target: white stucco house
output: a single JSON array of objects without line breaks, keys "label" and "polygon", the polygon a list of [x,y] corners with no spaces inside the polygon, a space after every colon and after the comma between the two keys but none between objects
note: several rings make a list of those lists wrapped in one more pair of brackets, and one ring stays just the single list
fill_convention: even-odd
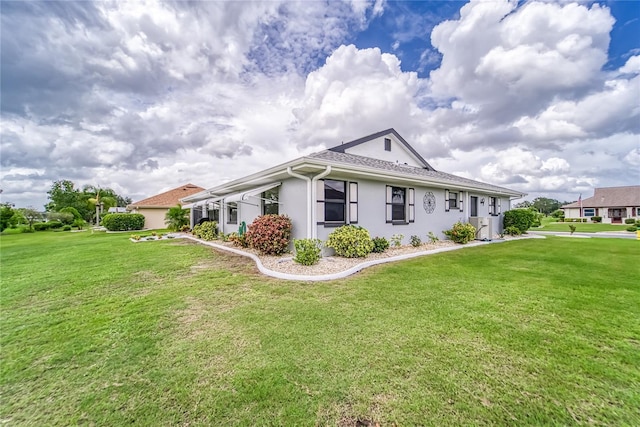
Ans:
[{"label": "white stucco house", "polygon": [[521,192],[437,171],[406,141],[392,128],[332,148],[299,158],[239,179],[216,186],[183,198],[183,207],[191,209],[191,225],[204,220],[216,220],[224,233],[236,232],[243,221],[248,225],[258,216],[268,213],[285,214],[291,218],[293,225],[293,238],[317,238],[325,240],[334,228],[346,224],[354,224],[366,228],[372,236],[390,237],[395,234],[403,234],[407,243],[411,235],[417,235],[424,239],[429,231],[443,239],[442,231],[450,228],[456,221],[471,222],[479,229],[478,238],[492,238],[502,231],[503,212],[510,209],[512,201],[525,196]]},{"label": "white stucco house", "polygon": [[622,224],[626,218],[640,218],[640,185],[634,186],[608,187],[594,188],[594,196],[561,207],[565,214],[565,218],[585,218],[589,219],[595,216],[601,217],[603,223],[617,224]]}]

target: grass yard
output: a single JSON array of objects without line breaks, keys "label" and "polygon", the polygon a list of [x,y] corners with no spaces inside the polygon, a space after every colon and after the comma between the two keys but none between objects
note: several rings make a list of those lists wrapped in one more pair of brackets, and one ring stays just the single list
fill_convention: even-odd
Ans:
[{"label": "grass yard", "polygon": [[348,279],[325,283],[285,282],[263,277],[243,258],[219,254],[202,245],[176,240],[132,244],[127,235],[46,232],[1,236],[1,311],[0,422],[9,425],[252,425],[324,425],[355,426],[358,419],[378,422],[382,425],[640,425],[640,241],[620,239],[533,239],[489,245],[374,267]]},{"label": "grass yard", "polygon": [[[626,229],[630,224],[607,224],[588,222],[584,223],[570,222],[554,222],[555,219],[549,217],[543,219],[541,227],[532,228],[532,230],[547,231],[553,231],[570,232],[569,224],[576,226],[576,232],[584,232],[588,233],[597,232],[605,232],[614,231],[627,232]],[[633,234],[630,231],[629,234]]]}]

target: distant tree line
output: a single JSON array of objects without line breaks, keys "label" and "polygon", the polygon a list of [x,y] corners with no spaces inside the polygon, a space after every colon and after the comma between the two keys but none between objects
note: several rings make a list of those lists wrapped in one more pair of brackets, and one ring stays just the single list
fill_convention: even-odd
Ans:
[{"label": "distant tree line", "polygon": [[75,184],[69,180],[58,180],[53,183],[51,189],[47,192],[50,202],[45,205],[46,212],[60,212],[71,211],[70,207],[74,209],[71,213],[83,220],[89,222],[94,222],[99,218],[102,213],[107,211],[112,207],[125,207],[133,202],[131,198],[122,196],[118,194],[113,190],[109,188],[103,188],[92,185],[85,185],[82,189],[76,188]]},{"label": "distant tree line", "polygon": [[525,201],[515,204],[513,208],[533,208],[546,216],[550,215],[556,211],[562,206],[563,206],[572,202],[561,202],[557,200],[549,198],[542,197],[538,197],[531,201]]}]

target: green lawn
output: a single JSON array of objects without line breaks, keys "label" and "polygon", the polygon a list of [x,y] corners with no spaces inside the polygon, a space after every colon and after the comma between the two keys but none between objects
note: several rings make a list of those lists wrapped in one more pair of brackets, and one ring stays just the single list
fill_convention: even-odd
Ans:
[{"label": "green lawn", "polygon": [[1,237],[0,422],[9,425],[250,425],[326,425],[355,426],[357,418],[393,425],[640,425],[640,241],[617,239],[533,239],[482,246],[371,268],[349,279],[325,283],[284,282],[262,277],[245,258],[222,255],[202,245],[175,240],[131,244],[127,235],[45,232]]},{"label": "green lawn", "polygon": [[569,225],[576,225],[576,232],[585,232],[589,233],[596,232],[602,232],[615,231],[626,232],[626,228],[629,227],[629,224],[606,224],[589,222],[583,223],[575,223],[555,222],[554,218],[548,217],[543,219],[541,227],[532,228],[532,230],[547,231],[553,231],[570,232]]}]

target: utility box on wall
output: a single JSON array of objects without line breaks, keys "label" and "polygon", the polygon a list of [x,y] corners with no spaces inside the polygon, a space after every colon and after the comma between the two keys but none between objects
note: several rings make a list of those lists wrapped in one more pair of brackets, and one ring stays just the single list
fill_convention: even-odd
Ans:
[{"label": "utility box on wall", "polygon": [[491,240],[493,235],[492,224],[491,218],[487,217],[470,217],[469,220],[470,224],[476,228],[476,240]]}]

